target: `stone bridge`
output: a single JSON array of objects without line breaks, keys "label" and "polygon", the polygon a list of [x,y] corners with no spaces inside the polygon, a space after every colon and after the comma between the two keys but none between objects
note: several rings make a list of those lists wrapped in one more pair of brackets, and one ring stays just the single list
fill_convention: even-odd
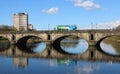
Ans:
[{"label": "stone bridge", "polygon": [[25,44],[29,38],[30,39],[32,37],[36,37],[41,39],[43,41],[47,41],[53,43],[56,41],[58,42],[67,37],[73,36],[77,37],[81,39],[85,39],[88,43],[90,45],[94,45],[98,43],[104,39],[111,36],[119,36],[120,34],[120,32],[115,30],[85,30],[69,31],[57,31],[53,30],[55,31],[37,31],[21,32],[0,32],[0,37],[2,37],[7,38],[10,42],[14,44],[18,43],[18,44],[20,43]]},{"label": "stone bridge", "polygon": [[[82,59],[86,59],[103,60],[101,59],[108,60],[112,60],[116,61],[114,60],[120,61],[120,56],[116,56],[110,55],[101,51],[101,49],[96,49],[95,45],[99,48],[99,43],[104,39],[111,36],[120,36],[120,32],[115,30],[79,30],[75,31],[36,31],[32,32],[34,31],[26,32],[0,32],[0,37],[3,37],[8,39],[11,43],[11,44],[15,44],[19,45],[20,44],[25,45],[28,39],[32,37],[36,37],[42,39],[40,40],[46,41],[47,44],[49,45],[49,44],[53,46],[53,48],[47,46],[45,50],[43,52],[35,54],[31,53],[33,54],[26,52],[28,53],[21,52],[19,47],[15,49],[14,48],[8,49],[10,50],[0,52],[0,54],[6,54],[12,56],[12,55],[16,56],[20,56],[35,57],[44,57],[48,58],[46,57],[55,58],[65,58]],[[89,46],[88,50],[82,54],[70,54],[63,51],[62,50],[60,46],[60,41],[65,38],[70,36],[74,36],[79,38],[84,39],[88,42]],[[26,48],[22,49],[24,50],[28,49]],[[31,52],[30,50],[29,52]]]}]

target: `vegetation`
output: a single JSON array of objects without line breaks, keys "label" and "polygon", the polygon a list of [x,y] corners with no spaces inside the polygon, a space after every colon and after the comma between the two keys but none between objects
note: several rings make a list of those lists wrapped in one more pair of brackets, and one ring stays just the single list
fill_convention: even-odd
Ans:
[{"label": "vegetation", "polygon": [[120,25],[116,27],[115,30],[116,30],[120,31]]},{"label": "vegetation", "polygon": [[0,25],[0,31],[14,31],[13,27],[6,25],[2,24],[4,25]]},{"label": "vegetation", "polygon": [[[116,52],[120,53],[120,36],[113,36],[109,37],[103,40],[103,42],[107,44],[111,44],[116,51]],[[120,25],[116,27],[115,30],[120,31]]]},{"label": "vegetation", "polygon": [[107,44],[111,44],[115,50],[116,52],[120,53],[120,37],[118,36],[111,36],[113,37],[109,37],[103,40],[103,42]]}]

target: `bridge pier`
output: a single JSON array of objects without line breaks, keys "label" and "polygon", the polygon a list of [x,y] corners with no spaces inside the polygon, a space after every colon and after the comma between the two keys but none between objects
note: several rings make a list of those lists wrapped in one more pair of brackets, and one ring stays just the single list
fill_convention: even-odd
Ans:
[{"label": "bridge pier", "polygon": [[16,43],[16,41],[15,40],[11,40],[10,43],[11,45],[15,45]]},{"label": "bridge pier", "polygon": [[16,35],[14,34],[13,33],[10,37],[10,43],[11,45],[15,45],[16,43]]},{"label": "bridge pier", "polygon": [[46,45],[52,45],[52,41],[50,40],[45,41],[46,43]]},{"label": "bridge pier", "polygon": [[91,60],[95,59],[95,47],[93,46],[89,46],[89,59]]},{"label": "bridge pier", "polygon": [[95,40],[91,40],[88,42],[89,46],[95,46],[96,45],[96,41]]}]

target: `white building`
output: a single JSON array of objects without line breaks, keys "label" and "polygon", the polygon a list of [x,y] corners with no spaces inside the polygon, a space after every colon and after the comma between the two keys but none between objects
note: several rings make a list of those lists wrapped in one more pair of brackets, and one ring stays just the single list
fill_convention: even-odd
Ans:
[{"label": "white building", "polygon": [[33,30],[33,25],[31,24],[29,24],[28,27],[29,30]]},{"label": "white building", "polygon": [[14,14],[13,21],[13,25],[14,29],[18,30],[19,31],[28,31],[28,14],[26,13],[16,13],[18,14]]}]

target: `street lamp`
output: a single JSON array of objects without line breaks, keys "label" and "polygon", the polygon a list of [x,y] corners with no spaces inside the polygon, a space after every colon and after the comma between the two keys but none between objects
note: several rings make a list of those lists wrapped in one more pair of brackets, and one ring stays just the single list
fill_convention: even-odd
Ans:
[{"label": "street lamp", "polygon": [[91,29],[93,29],[93,22],[91,22]]},{"label": "street lamp", "polygon": [[97,26],[98,26],[96,23],[96,29],[97,31]]},{"label": "street lamp", "polygon": [[51,25],[49,23],[48,25],[48,30],[50,30],[49,26]]}]

